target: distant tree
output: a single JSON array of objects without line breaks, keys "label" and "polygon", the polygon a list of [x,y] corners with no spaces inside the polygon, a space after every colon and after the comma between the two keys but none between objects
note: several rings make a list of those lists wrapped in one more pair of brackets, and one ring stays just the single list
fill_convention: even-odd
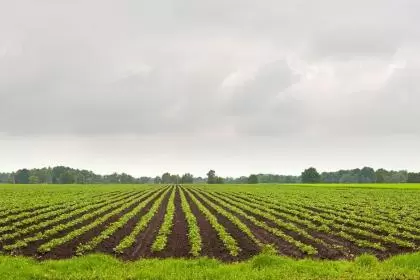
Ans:
[{"label": "distant tree", "polygon": [[156,176],[154,179],[154,184],[160,184],[162,180],[161,179],[159,176]]},{"label": "distant tree", "polygon": [[407,182],[410,183],[420,183],[420,172],[418,173],[417,173],[412,172],[407,174]]},{"label": "distant tree", "polygon": [[128,174],[124,173],[120,174],[120,183],[127,184],[131,184],[136,183],[136,179],[132,176]]},{"label": "distant tree", "polygon": [[9,183],[10,181],[10,177],[13,175],[9,173],[0,173],[0,183]]},{"label": "distant tree", "polygon": [[346,173],[342,175],[339,181],[339,183],[358,183],[359,179],[357,175],[353,175],[349,173]]},{"label": "distant tree", "polygon": [[217,182],[217,178],[216,174],[214,170],[210,170],[207,174],[207,183],[210,184],[216,184]]},{"label": "distant tree", "polygon": [[14,184],[16,183],[15,178],[15,173],[11,173],[7,181],[7,183]]},{"label": "distant tree", "polygon": [[215,184],[224,184],[225,183],[224,178],[220,177],[216,177],[215,182]]},{"label": "distant tree", "polygon": [[162,175],[162,179],[161,179],[163,184],[167,184],[171,183],[171,174],[167,172]]},{"label": "distant tree", "polygon": [[409,178],[408,172],[404,170],[399,171],[395,171],[391,170],[390,171],[383,169],[379,169],[375,172],[376,176],[376,182],[379,183],[406,183],[408,180],[408,176]]},{"label": "distant tree", "polygon": [[374,169],[370,167],[363,167],[360,171],[359,179],[359,183],[375,183],[377,178],[376,179],[376,174]]},{"label": "distant tree", "polygon": [[197,178],[194,178],[193,183],[205,183],[206,182],[206,178],[199,177],[195,177]]},{"label": "distant tree", "polygon": [[40,183],[40,181],[38,177],[34,175],[31,175],[29,178],[29,184],[36,184]]},{"label": "distant tree", "polygon": [[64,175],[64,173],[68,172],[72,169],[67,167],[61,166],[57,166],[51,169],[53,170],[51,171],[52,175],[52,182],[55,184],[60,184],[61,182],[61,178],[66,176]]},{"label": "distant tree", "polygon": [[75,183],[75,178],[74,174],[70,171],[66,171],[62,173],[61,173],[59,178],[59,182],[62,184],[71,184]]},{"label": "distant tree", "polygon": [[152,180],[152,178],[145,176],[139,178],[139,183],[142,184],[147,184],[151,182]]},{"label": "distant tree", "polygon": [[323,172],[321,175],[321,182],[326,183],[339,183],[341,178],[339,172]]},{"label": "distant tree", "polygon": [[258,176],[254,174],[253,174],[249,176],[248,180],[248,184],[258,184],[259,180],[258,181]]},{"label": "distant tree", "polygon": [[86,180],[85,176],[81,173],[80,172],[76,172],[75,174],[74,172],[74,179],[76,184],[86,184]]},{"label": "distant tree", "polygon": [[389,176],[388,182],[393,183],[406,183],[408,179],[408,175],[406,171],[400,171],[396,172],[392,172],[390,178]]},{"label": "distant tree", "polygon": [[111,183],[115,184],[120,183],[120,179],[119,174],[115,173],[112,174],[104,176],[104,181],[107,183]]},{"label": "distant tree", "polygon": [[321,181],[321,177],[317,170],[315,168],[311,167],[302,172],[301,177],[302,183],[318,183]]},{"label": "distant tree", "polygon": [[376,182],[379,183],[385,183],[386,181],[386,177],[387,177],[389,172],[384,169],[379,169],[375,171],[376,178]]},{"label": "distant tree", "polygon": [[193,175],[189,173],[185,173],[181,178],[181,183],[184,184],[188,184],[193,183],[194,179]]},{"label": "distant tree", "polygon": [[17,184],[29,184],[30,171],[27,169],[21,169],[16,172],[14,177],[16,185]]},{"label": "distant tree", "polygon": [[179,175],[171,175],[170,178],[170,183],[175,184],[176,184],[180,183],[181,179]]}]

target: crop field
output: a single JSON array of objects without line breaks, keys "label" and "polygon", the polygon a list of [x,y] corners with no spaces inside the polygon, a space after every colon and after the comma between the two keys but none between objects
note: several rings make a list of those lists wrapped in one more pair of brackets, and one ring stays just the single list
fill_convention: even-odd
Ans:
[{"label": "crop field", "polygon": [[114,255],[124,260],[135,260],[143,258],[191,258],[206,256],[229,262],[248,259],[264,251],[270,251],[280,255],[296,258],[333,259],[352,259],[364,253],[376,255],[381,260],[397,254],[420,251],[420,189],[413,186],[407,189],[386,187],[382,188],[339,186],[231,185],[187,185],[183,186],[145,185],[112,185],[94,186],[72,185],[33,185],[29,186],[3,185],[0,189],[0,254],[29,256],[39,259],[59,259],[99,252]]}]

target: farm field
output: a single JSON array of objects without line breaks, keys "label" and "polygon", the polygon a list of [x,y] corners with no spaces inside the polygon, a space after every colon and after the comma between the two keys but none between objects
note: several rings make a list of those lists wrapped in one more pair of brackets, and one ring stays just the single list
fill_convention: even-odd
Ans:
[{"label": "farm field", "polygon": [[380,259],[386,259],[399,254],[419,252],[420,243],[420,189],[412,186],[408,189],[387,187],[383,188],[356,188],[344,185],[325,187],[309,186],[262,185],[189,185],[185,186],[121,185],[88,186],[84,185],[34,185],[26,186],[0,185],[0,254],[28,256],[37,259],[63,259],[95,253],[103,253],[113,255],[123,260],[136,260],[146,258],[194,258],[205,256],[227,262],[247,260],[263,252],[300,259],[350,260],[365,253],[373,255]]}]

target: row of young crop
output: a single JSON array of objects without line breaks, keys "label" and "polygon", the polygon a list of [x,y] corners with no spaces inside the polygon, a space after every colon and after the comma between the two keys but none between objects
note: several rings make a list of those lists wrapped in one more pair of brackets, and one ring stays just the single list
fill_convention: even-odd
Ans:
[{"label": "row of young crop", "polygon": [[224,209],[224,208],[213,202],[207,198],[201,193],[195,190],[194,190],[190,192],[190,193],[202,201],[220,215],[223,216],[233,223],[244,235],[248,236],[250,240],[254,242],[258,247],[262,247],[263,245],[261,241],[255,237],[255,236],[249,227],[238,218],[239,217],[230,212]]},{"label": "row of young crop", "polygon": [[[31,243],[37,241],[45,241],[51,239],[50,241],[43,244],[42,249],[38,249],[44,252],[48,251],[56,245],[57,246],[69,238],[61,237],[63,238],[53,238],[58,234],[67,230],[69,230],[91,220],[98,221],[98,217],[105,217],[102,215],[107,215],[111,212],[117,214],[131,204],[134,203],[143,197],[149,194],[141,193],[134,195],[127,194],[120,200],[102,203],[100,207],[93,211],[82,211],[85,213],[79,217],[73,219],[71,218],[65,218],[65,222],[61,222],[51,227],[47,227],[42,231],[35,231],[35,234],[29,236],[19,240],[12,244],[4,246],[3,249],[8,250],[14,250],[26,247]],[[86,206],[88,209],[90,206]],[[69,234],[73,234],[71,231]]]},{"label": "row of young crop", "polygon": [[[22,219],[38,215],[59,209],[65,208],[68,205],[63,205],[63,201],[60,200],[46,205],[39,206],[38,204],[32,205],[29,208],[21,209],[23,211],[20,211],[14,214],[15,213],[10,213],[6,216],[0,219],[0,226],[11,224]],[[78,197],[76,201],[80,200],[82,198]],[[71,201],[70,203],[75,203],[75,201]]]},{"label": "row of young crop", "polygon": [[[77,254],[79,255],[83,254],[88,251],[95,249],[99,244],[108,238],[118,230],[124,227],[129,220],[133,218],[137,215],[152,201],[157,197],[163,193],[159,191],[153,193],[135,207],[130,211],[121,217],[116,221],[110,224],[98,235],[89,241],[85,243],[81,244],[77,247]],[[151,193],[147,193],[148,195]]]},{"label": "row of young crop", "polygon": [[[302,230],[305,228],[319,232],[323,232],[329,234],[333,234],[331,227],[332,225],[327,225],[322,222],[319,218],[320,217],[312,216],[306,213],[303,213],[293,209],[283,209],[283,211],[279,211],[266,206],[262,203],[255,202],[249,202],[248,200],[237,197],[229,197],[233,200],[239,205],[246,205],[247,207],[259,209],[263,213],[268,213],[273,219],[277,219],[279,221],[284,225],[288,224],[293,226]],[[372,248],[379,249],[384,249],[380,244],[364,240],[359,243],[357,238],[348,238],[352,235],[342,235],[343,232],[339,232],[338,235],[344,237],[350,241],[357,242],[359,246]],[[329,246],[325,242],[321,242],[322,240],[316,238],[317,243],[319,243],[327,247],[333,247],[337,250],[337,245],[333,245]]]},{"label": "row of young crop", "polygon": [[[318,252],[316,248],[310,245],[296,239],[291,235],[286,233],[284,229],[289,230],[316,243],[327,246],[323,241],[313,237],[303,230],[296,227],[291,224],[286,223],[278,219],[273,215],[258,208],[243,203],[239,203],[225,195],[221,195],[214,193],[206,192],[202,192],[224,207],[236,215],[251,222],[254,226],[260,228],[285,241],[296,247],[296,249],[309,255],[313,255]],[[276,225],[275,227],[267,224],[264,219]]]},{"label": "row of young crop", "polygon": [[[307,238],[324,245],[322,240],[317,240],[303,230],[291,224],[278,219],[270,213],[243,203],[236,203],[240,208],[231,206],[236,204],[232,199],[225,203],[221,203],[226,197],[217,197],[217,203],[211,201],[204,195],[210,195],[207,193],[200,193],[196,190],[186,190],[191,202],[194,203],[216,231],[223,242],[228,249],[232,256],[237,256],[240,250],[235,239],[229,233],[220,223],[208,208],[209,207],[221,215],[228,219],[253,241],[259,246],[262,246],[261,242],[255,237],[250,229],[239,219],[237,215],[245,217],[255,225],[263,228],[294,245],[300,250],[308,254],[314,254],[317,252],[315,248],[309,245],[296,240],[291,236],[281,231],[279,228],[284,228],[295,232],[303,237]],[[126,224],[127,221],[133,217],[148,203],[156,197],[152,197],[136,206],[133,210],[127,213],[117,221],[111,224],[99,235],[90,241],[78,247],[78,253],[82,254],[93,249],[100,243]],[[89,224],[75,230],[62,237],[53,239],[42,245],[38,250],[41,252],[46,252],[71,240],[105,222],[111,217],[131,205],[124,204],[120,207]],[[141,218],[133,231],[116,246],[115,251],[121,253],[126,249],[136,243],[136,238],[141,231],[144,230],[159,208],[164,196],[162,195],[154,204],[148,213]],[[159,251],[164,249],[166,245],[168,236],[171,230],[175,208],[174,201],[175,191],[172,190],[166,210],[164,221],[160,228],[159,233],[152,247],[153,251]],[[258,215],[275,223],[279,227],[273,228],[258,219]],[[192,241],[192,248],[195,248],[193,255],[197,255],[201,248],[200,242]],[[196,224],[189,222],[189,231],[195,228],[195,236],[199,236],[199,230]],[[189,210],[185,206],[187,202],[183,190],[180,190],[181,200],[184,200],[184,212]],[[228,207],[229,212],[217,204]],[[187,212],[184,216],[189,217],[194,216]],[[249,214],[249,212],[255,214],[254,216]],[[208,206],[207,208],[202,202]]]},{"label": "row of young crop", "polygon": [[121,241],[114,249],[115,253],[121,254],[125,252],[129,248],[134,245],[139,241],[137,238],[140,233],[145,230],[153,218],[158,212],[161,205],[165,197],[169,191],[174,191],[172,186],[172,188],[166,190],[159,198],[155,200],[152,206],[148,212],[140,218],[133,230],[124,238]]},{"label": "row of young crop", "polygon": [[18,238],[26,237],[32,233],[40,232],[55,225],[61,224],[68,220],[73,220],[79,216],[86,214],[90,212],[99,210],[100,208],[109,204],[109,201],[119,202],[123,201],[128,197],[132,196],[132,194],[121,194],[108,197],[108,199],[95,201],[85,201],[80,203],[77,208],[69,210],[57,215],[56,217],[44,221],[40,220],[37,216],[29,218],[25,221],[26,227],[14,227],[12,224],[10,227],[10,232],[0,235],[0,241],[5,242],[10,240],[14,240]]},{"label": "row of young crop", "polygon": [[[346,224],[365,230],[375,231],[379,234],[387,235],[391,237],[394,236],[398,238],[404,238],[416,240],[420,240],[420,233],[418,228],[413,226],[409,224],[403,224],[399,223],[397,218],[394,222],[387,222],[379,220],[374,215],[370,216],[367,212],[362,218],[359,214],[351,213],[341,212],[328,209],[324,209],[323,211],[319,211],[319,215],[330,219],[342,224]],[[407,247],[413,247],[408,244],[399,244],[399,240],[395,240],[391,242],[395,242],[400,246]]]},{"label": "row of young crop", "polygon": [[[116,195],[105,195],[96,200],[92,199],[83,201],[63,203],[59,205],[41,208],[29,215],[29,208],[7,220],[20,219],[19,223],[15,223],[7,227],[0,228],[0,240],[4,243],[3,250],[14,251],[27,247],[32,243],[38,241],[44,242],[36,250],[41,253],[46,253],[57,247],[75,239],[87,232],[105,223],[112,217],[117,215],[126,209],[132,208],[116,221],[107,225],[99,235],[77,247],[77,254],[83,254],[93,250],[102,242],[108,238],[118,230],[125,226],[128,221],[139,214],[148,204],[154,201],[148,212],[141,216],[133,229],[113,250],[117,253],[122,253],[137,243],[137,237],[148,225],[158,211],[166,195],[170,192],[168,203],[165,210],[165,215],[156,238],[153,243],[152,250],[156,252],[164,250],[167,245],[168,237],[172,230],[175,210],[175,195],[178,190],[181,201],[181,206],[187,222],[192,256],[198,256],[202,249],[202,240],[196,218],[192,213],[190,203],[194,203],[215,229],[233,256],[237,256],[240,249],[224,227],[220,225],[216,218],[192,193],[188,192],[189,203],[183,190],[172,187],[162,191],[155,191],[120,193]],[[255,242],[260,243],[252,234],[250,230],[234,216],[221,211],[226,216],[247,233]]]},{"label": "row of young crop", "polygon": [[[245,201],[239,194],[235,194],[236,198],[242,203],[251,201],[255,204],[259,205],[263,204],[269,206],[264,208],[265,211],[269,211],[276,215],[291,221],[302,224],[309,228],[331,234],[335,234],[348,240],[354,242],[359,246],[364,247],[368,247],[380,250],[387,250],[381,243],[382,242],[393,244],[403,247],[415,249],[416,245],[410,241],[402,240],[391,235],[379,235],[367,230],[359,228],[360,223],[335,216],[331,214],[324,214],[317,212],[310,211],[297,203],[285,203],[284,201],[281,203],[270,202],[267,200],[261,200],[261,197],[256,198],[252,196],[248,195]],[[371,242],[372,239],[378,242]],[[364,236],[366,238],[360,238]]]},{"label": "row of young crop", "polygon": [[[412,233],[418,231],[409,225],[400,225],[397,220],[395,223],[389,223],[381,221],[374,222],[375,220],[366,215],[363,217],[355,216],[337,211],[331,210],[315,211],[307,208],[299,202],[295,201],[282,202],[281,204],[272,199],[268,199],[263,197],[258,197],[261,201],[268,203],[273,207],[285,211],[289,211],[293,209],[302,213],[308,213],[308,215],[322,218],[319,222],[321,222],[327,225],[332,223],[345,231],[348,228],[356,234],[359,234],[370,238],[379,239],[387,242],[394,243],[402,247],[415,248],[415,244],[406,240],[397,237],[402,237],[410,239],[419,240],[420,236]],[[375,231],[379,233],[378,235],[370,231]],[[249,198],[253,199],[253,196],[248,195]]]},{"label": "row of young crop", "polygon": [[[160,211],[164,211],[163,220],[159,227],[151,248],[153,252],[163,251],[168,245],[168,239],[173,229],[174,218],[176,207],[181,207],[185,217],[192,257],[202,255],[203,237],[196,217],[191,209],[195,207],[213,228],[231,256],[237,257],[242,250],[226,226],[218,217],[224,217],[260,248],[266,245],[253,233],[260,228],[272,235],[287,242],[303,253],[309,255],[318,254],[320,248],[346,251],[343,247],[331,241],[336,237],[347,240],[360,247],[385,251],[390,246],[397,246],[415,250],[418,246],[413,240],[420,240],[417,229],[411,225],[396,221],[394,228],[390,222],[384,220],[374,223],[377,214],[360,215],[353,208],[343,207],[343,203],[335,203],[329,204],[325,201],[307,203],[309,197],[299,199],[298,194],[281,197],[275,194],[252,193],[225,191],[212,191],[199,187],[172,187],[154,188],[144,191],[106,192],[84,199],[82,194],[71,194],[76,200],[58,203],[58,199],[44,207],[34,204],[26,208],[22,208],[0,221],[0,240],[4,245],[3,250],[14,251],[27,247],[34,242],[41,241],[38,252],[45,253],[78,238],[88,232],[101,227],[101,233],[77,246],[77,254],[83,254],[93,251],[109,238],[135,218],[138,219],[131,230],[114,248],[116,255],[138,250],[139,238]],[[327,233],[332,239],[317,238],[318,233]],[[175,204],[177,194],[180,199],[180,205]]]},{"label": "row of young crop", "polygon": [[15,197],[11,199],[1,196],[0,201],[1,205],[5,205],[3,210],[0,213],[0,224],[5,224],[9,222],[15,221],[25,217],[29,216],[37,211],[42,211],[43,209],[47,209],[54,206],[60,206],[63,202],[70,201],[77,201],[87,199],[89,199],[93,196],[89,193],[60,193],[59,195],[49,194],[42,194],[40,195],[36,192],[29,192],[23,196],[19,193],[13,193]]},{"label": "row of young crop", "polygon": [[[219,214],[227,218],[246,235],[260,247],[263,245],[260,240],[257,239],[252,232],[240,219],[244,219],[255,226],[263,229],[295,246],[296,248],[304,253],[312,255],[317,253],[317,249],[310,245],[300,241],[282,231],[280,228],[283,228],[307,239],[320,245],[327,247],[331,247],[331,245],[326,243],[322,240],[315,238],[300,228],[292,224],[281,221],[276,217],[255,207],[247,205],[243,203],[238,203],[233,200],[226,197],[226,195],[219,196],[210,192],[189,188],[187,191],[194,203],[200,205],[201,203],[197,198],[203,202]],[[276,228],[266,224],[261,218],[271,221],[272,223],[276,224]],[[208,219],[213,225],[217,223],[212,219]],[[216,225],[218,226],[212,226],[216,229],[222,225]],[[338,245],[333,248],[337,249]]]},{"label": "row of young crop", "polygon": [[174,188],[171,192],[167,206],[163,222],[160,228],[157,236],[152,246],[152,251],[157,252],[164,250],[166,246],[168,241],[168,237],[171,232],[173,227],[173,223],[175,212],[175,196],[176,192]]},{"label": "row of young crop", "polygon": [[64,244],[93,229],[105,223],[113,217],[118,215],[122,212],[128,209],[131,209],[141,202],[149,196],[151,192],[156,192],[155,189],[154,191],[150,191],[143,194],[134,198],[127,199],[121,206],[115,208],[110,212],[106,212],[106,214],[96,218],[89,223],[72,231],[64,236],[57,238],[51,240],[43,244],[38,248],[38,252],[43,253],[48,252],[60,245]]},{"label": "row of young crop", "polygon": [[[334,221],[330,221],[323,218],[319,216],[314,213],[309,213],[304,211],[304,209],[300,209],[298,205],[287,205],[287,206],[275,204],[269,204],[265,203],[266,207],[265,210],[270,212],[275,215],[279,217],[287,220],[298,225],[301,225],[313,230],[330,234],[335,234],[339,236],[354,242],[358,243],[359,246],[372,248],[380,250],[386,249],[378,242],[371,242],[367,240],[360,240],[350,234],[345,232],[346,228],[338,228],[339,226]],[[248,197],[252,202],[257,204],[262,203],[257,199]],[[241,201],[244,201],[239,197],[235,197]],[[351,228],[348,230],[353,231],[353,229]],[[338,230],[336,233],[334,229]]]},{"label": "row of young crop", "polygon": [[233,238],[226,228],[220,223],[215,215],[205,206],[187,189],[185,190],[189,197],[191,202],[195,204],[201,213],[210,224],[212,228],[216,231],[219,238],[227,249],[231,256],[237,257],[242,249],[238,245],[237,241]]},{"label": "row of young crop", "polygon": [[[348,216],[362,220],[368,217],[374,219],[373,224],[377,223],[381,221],[392,223],[401,224],[402,226],[412,224],[413,228],[405,228],[409,230],[420,227],[420,222],[416,220],[416,216],[420,215],[420,210],[416,200],[416,196],[414,193],[397,191],[376,193],[371,191],[367,193],[362,190],[356,192],[346,191],[345,195],[330,191],[316,195],[317,199],[315,200],[300,193],[293,195],[288,195],[285,202],[292,201],[300,201],[306,208],[318,211],[323,211],[327,209],[341,213]],[[274,193],[269,195],[279,201],[282,201],[282,197]]]},{"label": "row of young crop", "polygon": [[194,215],[188,202],[184,192],[183,189],[179,188],[181,203],[182,210],[184,214],[187,224],[188,232],[188,236],[190,244],[191,249],[190,252],[192,256],[198,257],[200,254],[202,250],[202,240],[196,216]]},{"label": "row of young crop", "polygon": [[[210,208],[218,214],[225,217],[231,222],[245,235],[252,241],[261,248],[265,245],[257,238],[255,236],[252,231],[239,217],[251,223],[255,226],[263,229],[278,237],[287,241],[303,252],[309,254],[313,254],[318,253],[316,249],[310,245],[299,241],[284,232],[277,227],[273,227],[268,225],[259,218],[258,215],[267,217],[268,215],[256,209],[249,208],[242,205],[239,207],[235,206],[227,199],[228,201],[221,200],[221,198],[216,197],[207,192],[199,191],[198,189],[188,188],[186,191],[190,197],[192,202],[198,207],[212,226],[219,234],[219,238],[221,239],[232,256],[237,256],[241,248],[238,247],[236,241],[210,211]],[[232,250],[232,243],[236,245],[235,250]],[[276,224],[276,219],[270,216]],[[314,238],[311,235],[310,238]],[[321,240],[320,243],[324,243]]]},{"label": "row of young crop", "polygon": [[[351,199],[347,199],[331,202],[319,202],[308,204],[310,203],[299,201],[309,210],[314,210],[318,212],[324,212],[336,215],[354,221],[366,222],[369,229],[372,225],[376,225],[380,224],[386,226],[392,226],[395,232],[400,231],[415,232],[420,233],[419,223],[412,218],[404,219],[404,213],[398,210],[380,211],[382,209],[377,209],[360,202],[350,207]],[[293,200],[285,202],[290,204]],[[390,204],[383,207],[391,206]]]},{"label": "row of young crop", "polygon": [[113,194],[108,194],[94,199],[82,200],[67,202],[62,203],[62,207],[57,208],[47,212],[41,214],[35,211],[34,214],[29,217],[14,222],[4,226],[0,226],[0,241],[5,234],[5,233],[18,232],[20,228],[27,227],[31,225],[38,224],[44,220],[51,221],[55,218],[66,213],[71,213],[71,212],[82,208],[88,205],[104,202],[111,200],[117,199],[123,195],[127,195],[122,193],[121,193],[117,195]]},{"label": "row of young crop", "polygon": [[[57,211],[51,211],[51,216],[54,212],[57,218],[36,224],[36,217],[40,217],[44,220],[45,216],[39,215],[31,218],[31,226],[24,228],[13,228],[14,232],[2,235],[2,242],[6,242],[11,239],[13,242],[4,246],[3,250],[13,251],[27,247],[31,243],[37,241],[45,242],[36,250],[41,253],[45,253],[50,251],[57,247],[75,239],[87,232],[107,222],[110,218],[115,216],[128,209],[131,209],[116,221],[107,225],[99,235],[77,247],[77,254],[83,254],[96,248],[100,243],[108,238],[118,230],[125,226],[129,220],[139,215],[142,210],[149,204],[153,202],[152,206],[144,215],[140,216],[134,228],[113,250],[117,253],[122,253],[134,245],[138,242],[137,237],[148,225],[158,212],[165,197],[170,192],[169,200],[165,212],[164,220],[154,241],[152,248],[153,251],[161,251],[166,248],[168,237],[172,230],[175,210],[175,199],[176,187],[170,187],[170,188],[133,193],[125,193],[121,196],[110,196],[108,201],[91,201],[79,204],[77,209],[73,204],[69,205],[65,205],[69,211],[62,215]],[[30,223],[28,218],[23,224]],[[74,219],[70,219],[76,215],[78,217]]]}]

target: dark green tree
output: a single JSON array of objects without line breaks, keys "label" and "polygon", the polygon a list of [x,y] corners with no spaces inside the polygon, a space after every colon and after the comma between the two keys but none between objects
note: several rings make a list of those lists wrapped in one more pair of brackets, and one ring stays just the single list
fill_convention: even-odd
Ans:
[{"label": "dark green tree", "polygon": [[140,177],[138,181],[139,181],[140,184],[147,184],[153,181],[154,180],[150,177],[146,176],[141,176],[143,177]]},{"label": "dark green tree", "polygon": [[370,167],[363,167],[360,171],[359,182],[362,183],[375,183],[376,181],[376,174],[374,169]]},{"label": "dark green tree", "polygon": [[76,179],[74,175],[71,171],[66,171],[62,173],[61,173],[59,178],[59,182],[62,184],[71,184],[75,183]]},{"label": "dark green tree", "polygon": [[321,181],[321,177],[317,170],[315,168],[311,167],[302,172],[301,177],[302,183],[318,183]]},{"label": "dark green tree", "polygon": [[160,176],[156,176],[154,179],[154,184],[160,184],[162,180],[161,180]]},{"label": "dark green tree", "polygon": [[217,182],[217,178],[216,174],[214,170],[210,170],[207,174],[207,183],[210,184],[216,184]]},{"label": "dark green tree", "polygon": [[167,172],[163,174],[161,180],[161,181],[163,184],[167,184],[171,183],[171,174]]},{"label": "dark green tree", "polygon": [[194,179],[193,175],[189,173],[185,173],[181,178],[181,183],[184,184],[189,184],[193,183]]},{"label": "dark green tree", "polygon": [[409,183],[420,183],[420,173],[409,172],[407,176],[408,176],[407,181]]},{"label": "dark green tree", "polygon": [[379,169],[375,171],[376,178],[376,182],[379,183],[385,183],[386,181],[387,176],[388,178],[388,174],[389,172],[387,170],[383,169]]},{"label": "dark green tree", "polygon": [[179,175],[171,175],[170,178],[170,183],[175,184],[176,184],[180,183],[181,179]]},{"label": "dark green tree", "polygon": [[223,177],[216,177],[215,182],[215,184],[224,184],[225,181]]},{"label": "dark green tree", "polygon": [[32,184],[36,184],[40,183],[40,181],[38,177],[34,175],[31,175],[29,178],[29,183]]},{"label": "dark green tree", "polygon": [[258,184],[259,180],[257,175],[253,174],[249,176],[248,180],[248,184]]},{"label": "dark green tree", "polygon": [[15,175],[14,179],[16,184],[29,184],[30,171],[27,169],[19,169],[15,174]]}]

